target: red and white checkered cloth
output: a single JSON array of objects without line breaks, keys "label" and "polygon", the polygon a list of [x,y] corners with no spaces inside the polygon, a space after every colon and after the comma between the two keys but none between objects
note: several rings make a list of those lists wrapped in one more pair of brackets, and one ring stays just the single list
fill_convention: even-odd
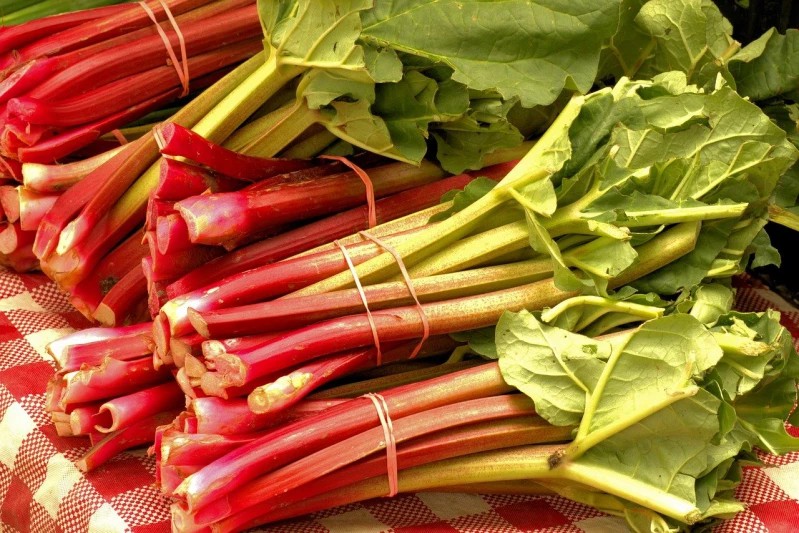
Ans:
[{"label": "red and white checkered cloth", "polygon": [[[125,453],[96,471],[84,475],[72,463],[87,450],[87,439],[58,437],[44,410],[45,389],[54,365],[43,349],[48,342],[73,329],[88,325],[43,275],[15,275],[0,269],[0,529],[3,533],[92,532],[112,533],[123,532],[152,533],[170,531],[168,503],[153,486],[154,461],[141,451]],[[562,498],[513,495],[473,495],[425,493],[356,504],[319,513],[307,519],[271,527],[263,531],[287,533],[343,532],[482,532],[611,533],[625,530],[623,522]],[[716,529],[718,533],[785,533],[799,531],[799,452],[782,457],[762,457],[773,467],[747,470],[737,496],[749,505],[748,509]],[[783,323],[799,338],[799,311],[755,282],[746,281],[739,290],[737,307],[742,310],[762,310],[770,306],[783,312]]]}]

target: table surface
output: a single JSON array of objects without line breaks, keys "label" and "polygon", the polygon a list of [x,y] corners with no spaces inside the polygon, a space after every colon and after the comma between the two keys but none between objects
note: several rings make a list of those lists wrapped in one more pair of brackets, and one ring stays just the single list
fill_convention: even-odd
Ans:
[{"label": "table surface", "polygon": [[[168,502],[153,485],[154,461],[142,451],[126,452],[92,473],[82,474],[72,463],[88,449],[88,439],[58,437],[44,410],[45,389],[54,367],[44,348],[48,342],[76,328],[88,325],[48,279],[39,274],[15,274],[0,269],[0,532],[94,531],[99,532],[170,532]],[[623,522],[587,507],[558,497],[424,493],[370,501],[322,512],[307,518],[258,530],[273,532],[500,532],[536,531],[549,533],[616,532],[625,530]],[[737,495],[749,508],[715,529],[717,533],[784,533],[799,531],[799,452],[780,457],[761,455],[770,468],[747,468]],[[782,312],[784,325],[799,339],[799,311],[753,280],[740,280],[736,308],[746,311],[774,308]]]}]

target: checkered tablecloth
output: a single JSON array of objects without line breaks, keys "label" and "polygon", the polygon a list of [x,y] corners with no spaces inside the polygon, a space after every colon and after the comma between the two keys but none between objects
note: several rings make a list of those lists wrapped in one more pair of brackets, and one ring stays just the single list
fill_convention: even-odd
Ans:
[{"label": "checkered tablecloth", "polygon": [[[58,437],[44,410],[45,387],[54,367],[44,350],[45,344],[69,331],[87,325],[80,316],[42,275],[19,275],[0,270],[0,531],[6,533],[85,532],[170,532],[168,503],[153,486],[154,461],[142,451],[125,453],[93,473],[82,474],[72,463],[87,450],[87,439]],[[550,533],[613,533],[625,530],[623,523],[585,506],[556,497],[509,495],[472,495],[425,493],[363,503],[330,510],[306,519],[268,528],[268,532],[501,532],[536,531]],[[717,529],[717,533],[799,532],[799,453],[781,457],[763,457],[772,467],[746,470],[738,495],[750,507]],[[799,338],[799,312],[773,293],[754,282],[745,280],[739,290],[737,307],[742,310],[760,310],[770,307],[782,311],[784,324]]]}]

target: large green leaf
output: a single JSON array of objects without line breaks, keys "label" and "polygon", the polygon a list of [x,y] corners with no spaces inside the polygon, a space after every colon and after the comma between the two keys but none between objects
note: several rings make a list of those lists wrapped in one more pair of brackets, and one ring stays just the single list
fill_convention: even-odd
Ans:
[{"label": "large green leaf", "polygon": [[783,35],[772,29],[758,39],[749,44],[730,60],[729,69],[735,79],[738,92],[742,95],[757,101],[779,96],[799,89],[799,30],[790,29]]},{"label": "large green leaf", "polygon": [[585,408],[586,398],[601,374],[606,359],[610,356],[611,347],[609,343],[588,338],[542,324],[530,313],[523,311],[519,313],[505,313],[497,324],[496,333],[496,343],[500,367],[505,381],[531,397],[535,403],[537,413],[554,425],[575,425],[579,423]]},{"label": "large green leaf", "polygon": [[370,12],[364,13],[362,39],[367,42],[428,58],[448,65],[454,69],[453,78],[477,90],[495,89],[507,100],[518,96],[525,107],[552,103],[565,88],[587,93],[596,78],[601,44],[616,30],[621,0],[504,0],[489,2],[474,0],[380,0]]}]

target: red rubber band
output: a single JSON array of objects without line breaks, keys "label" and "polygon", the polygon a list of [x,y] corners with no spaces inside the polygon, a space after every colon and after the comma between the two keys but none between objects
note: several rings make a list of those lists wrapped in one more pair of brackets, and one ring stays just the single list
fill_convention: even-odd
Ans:
[{"label": "red rubber band", "polygon": [[337,240],[332,241],[339,247],[350,270],[365,309],[371,329],[376,350],[376,365],[379,366],[382,364],[382,352],[380,344],[379,337],[372,313],[370,311],[365,293],[359,277],[346,247]]},{"label": "red rubber band", "polygon": [[403,260],[397,251],[391,245],[364,231],[360,231],[360,235],[372,241],[376,244],[384,249],[393,256],[398,266],[410,293],[416,304],[419,313],[423,328],[422,336],[419,342],[409,357],[411,360],[417,356],[426,340],[430,337],[430,327],[429,320],[418,297],[409,274]]},{"label": "red rubber band", "polygon": [[346,158],[342,156],[322,155],[320,158],[339,161],[354,171],[361,180],[366,188],[366,192],[368,212],[368,219],[369,229],[374,228],[377,224],[377,219],[374,186],[369,176],[363,169]]},{"label": "red rubber band", "polygon": [[179,42],[182,62],[178,60],[174,50],[165,32],[161,27],[152,9],[143,1],[138,3],[145,11],[154,24],[156,29],[164,43],[168,55],[171,60],[183,89],[180,97],[186,97],[189,93],[189,83],[190,79],[189,75],[187,51],[184,37],[171,11],[164,0],[159,0],[177,36]]},{"label": "red rubber band", "polygon": [[384,432],[384,437],[386,445],[387,467],[387,473],[389,488],[389,492],[388,497],[394,497],[398,492],[398,462],[396,445],[396,441],[393,429],[393,424],[389,412],[387,403],[382,395],[374,393],[368,393],[363,396],[369,398],[373,403],[375,407]]},{"label": "red rubber band", "polygon": [[118,129],[115,129],[110,132],[116,139],[120,144],[120,145],[124,145],[128,144],[129,141],[125,138],[124,134]]}]

